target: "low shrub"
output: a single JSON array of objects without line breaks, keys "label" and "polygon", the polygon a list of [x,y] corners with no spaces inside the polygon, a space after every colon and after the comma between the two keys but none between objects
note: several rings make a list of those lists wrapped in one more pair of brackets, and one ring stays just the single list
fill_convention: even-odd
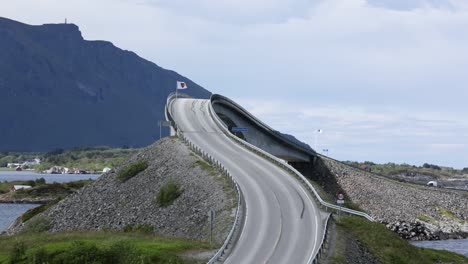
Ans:
[{"label": "low shrub", "polygon": [[142,160],[135,163],[131,164],[124,168],[119,171],[117,177],[119,181],[124,182],[131,178],[135,176],[139,173],[145,170],[148,166],[147,162]]},{"label": "low shrub", "polygon": [[49,252],[43,248],[36,250],[30,254],[28,254],[27,263],[41,264],[44,263],[58,263],[77,264],[90,263],[117,264],[150,263],[150,259],[140,254],[135,247],[135,246],[128,242],[129,241],[121,241],[113,242],[109,247],[98,247],[96,243],[91,242],[75,241],[68,247],[66,249],[54,252]]},{"label": "low shrub", "polygon": [[178,183],[174,181],[169,181],[161,187],[158,194],[157,193],[156,200],[157,204],[162,207],[166,207],[170,205],[181,195],[183,191]]},{"label": "low shrub", "polygon": [[14,264],[19,262],[24,259],[27,248],[23,242],[16,242],[13,246],[12,250],[10,252],[10,264]]},{"label": "low shrub", "polygon": [[21,220],[23,223],[27,221],[38,214],[43,212],[47,209],[54,205],[60,201],[60,199],[56,199],[56,200],[50,202],[34,208],[30,209],[24,213],[21,217]]},{"label": "low shrub", "polygon": [[136,225],[130,224],[132,225],[126,225],[123,229],[124,232],[135,232],[145,234],[149,234],[154,233],[154,226],[145,224],[140,224]]},{"label": "low shrub", "polygon": [[47,217],[43,216],[36,216],[38,217],[32,219],[25,223],[25,227],[23,228],[22,233],[37,233],[44,232],[50,229],[51,225],[50,221]]}]

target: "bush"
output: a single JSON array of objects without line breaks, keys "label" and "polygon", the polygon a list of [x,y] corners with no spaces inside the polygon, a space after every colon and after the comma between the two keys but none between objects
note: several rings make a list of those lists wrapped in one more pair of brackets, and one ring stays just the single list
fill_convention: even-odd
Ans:
[{"label": "bush", "polygon": [[170,205],[181,195],[183,191],[178,183],[174,181],[169,181],[160,188],[159,192],[156,197],[156,201],[158,205],[162,207],[166,207]]},{"label": "bush", "polygon": [[141,224],[135,225],[129,224],[131,225],[126,225],[123,229],[124,232],[135,232],[145,234],[149,234],[154,233],[154,227],[150,225],[145,224]]},{"label": "bush", "polygon": [[56,199],[56,200],[50,202],[46,204],[30,209],[24,213],[21,217],[21,219],[23,223],[27,221],[38,214],[43,212],[47,209],[54,205],[60,201],[60,199]]},{"label": "bush", "polygon": [[135,176],[139,173],[145,170],[148,166],[147,162],[145,161],[139,161],[137,162],[132,164],[120,170],[117,176],[117,177],[119,181],[124,182],[131,178]]},{"label": "bush", "polygon": [[36,178],[35,183],[38,185],[42,185],[46,184],[46,180],[42,177],[37,179]]},{"label": "bush", "polygon": [[27,249],[26,248],[25,244],[22,242],[16,242],[13,247],[13,248],[10,253],[10,262],[11,264],[15,264],[19,262],[23,259]]},{"label": "bush", "polygon": [[[71,245],[65,249],[58,252],[48,252],[44,248],[40,248],[28,256],[28,263],[40,264],[45,263],[58,263],[77,264],[88,263],[117,264],[150,263],[149,259],[140,255],[134,245],[130,244],[129,241],[118,241],[113,243],[108,247],[100,248],[93,242],[73,241]],[[24,250],[22,254],[24,256]]]},{"label": "bush", "polygon": [[37,233],[44,232],[50,229],[51,225],[51,224],[50,220],[46,217],[42,216],[37,216],[36,218],[32,219],[25,223],[25,228],[21,231],[24,233]]}]

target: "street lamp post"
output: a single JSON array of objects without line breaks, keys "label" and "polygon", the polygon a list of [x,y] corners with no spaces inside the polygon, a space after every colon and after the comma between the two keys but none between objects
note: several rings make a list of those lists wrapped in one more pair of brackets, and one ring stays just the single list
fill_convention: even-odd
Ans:
[{"label": "street lamp post", "polygon": [[316,130],[314,144],[314,149],[317,153],[318,149],[318,134],[321,134],[323,131],[321,129],[317,129],[319,130]]}]

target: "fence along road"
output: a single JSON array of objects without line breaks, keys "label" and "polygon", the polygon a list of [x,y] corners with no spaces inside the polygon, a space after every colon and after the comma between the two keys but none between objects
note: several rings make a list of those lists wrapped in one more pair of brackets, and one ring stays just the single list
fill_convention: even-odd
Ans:
[{"label": "fence along road", "polygon": [[245,204],[245,216],[244,225],[237,243],[228,256],[224,263],[311,263],[313,257],[319,248],[324,231],[322,215],[316,205],[312,197],[299,181],[269,161],[240,146],[224,134],[211,117],[208,108],[209,100],[179,98],[171,104],[171,114],[180,129],[187,138],[223,164],[231,173],[238,183],[243,193]]}]

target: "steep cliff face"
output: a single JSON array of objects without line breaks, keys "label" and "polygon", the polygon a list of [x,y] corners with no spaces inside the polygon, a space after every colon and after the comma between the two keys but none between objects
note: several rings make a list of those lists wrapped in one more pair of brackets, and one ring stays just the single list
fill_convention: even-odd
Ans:
[{"label": "steep cliff face", "polygon": [[39,26],[31,26],[0,17],[0,150],[38,151],[87,145],[130,146],[142,146],[150,144],[159,137],[158,120],[164,119],[164,106],[167,95],[175,90],[176,81],[185,81],[190,89],[184,91],[196,98],[208,98],[210,93],[187,78],[141,58],[132,52],[119,49],[109,42],[84,40],[77,26],[72,24],[50,24]]}]

